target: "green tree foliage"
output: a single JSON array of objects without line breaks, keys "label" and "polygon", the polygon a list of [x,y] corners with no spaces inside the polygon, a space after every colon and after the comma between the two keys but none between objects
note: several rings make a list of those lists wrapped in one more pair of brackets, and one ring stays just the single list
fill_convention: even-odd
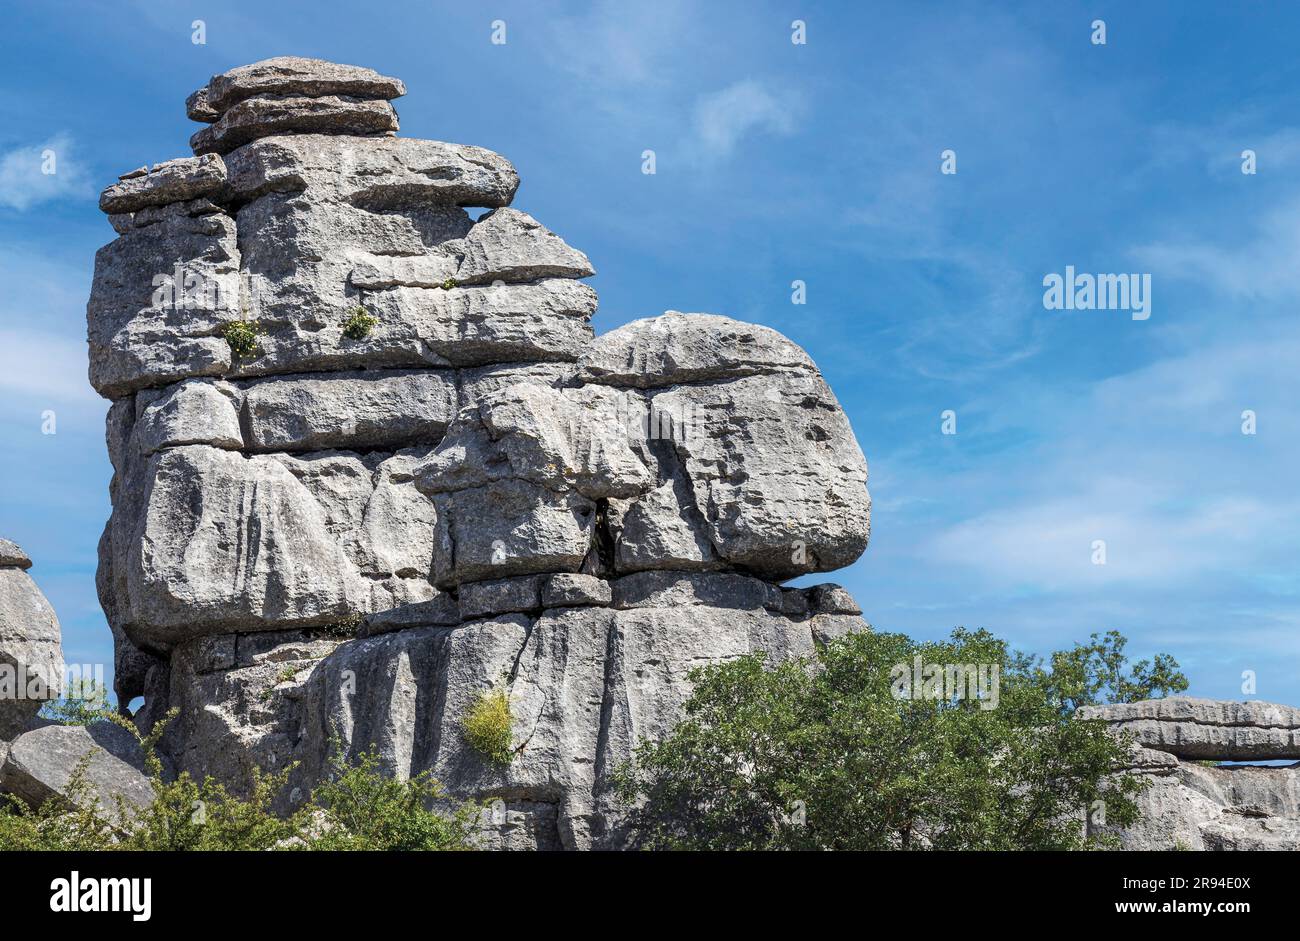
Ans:
[{"label": "green tree foliage", "polygon": [[1078,707],[1108,703],[1134,702],[1184,692],[1188,687],[1187,678],[1180,672],[1178,662],[1169,654],[1157,654],[1153,660],[1140,660],[1129,669],[1124,651],[1128,641],[1117,631],[1112,630],[1103,635],[1094,633],[1086,644],[1077,644],[1073,649],[1052,654],[1048,670],[1037,660],[1019,657],[1024,669],[1036,671],[1039,681],[1050,686],[1053,695],[1061,700],[1064,709],[1071,712]]},{"label": "green tree foliage", "polygon": [[116,839],[113,828],[94,796],[85,776],[89,755],[73,772],[66,794],[49,798],[35,810],[14,794],[0,795],[0,850],[21,851],[68,851],[81,852],[113,848]]},{"label": "green tree foliage", "polygon": [[[1173,660],[1164,656],[1123,673],[1123,639],[1115,635],[1052,657],[1050,667],[1010,651],[988,632],[957,629],[946,642],[917,643],[899,634],[863,632],[834,641],[809,660],[791,660],[771,668],[756,654],[693,671],[695,687],[682,720],[662,743],[641,743],[635,761],[617,774],[617,785],[629,807],[633,843],[648,848],[721,849],[1078,849],[1105,843],[1084,834],[1083,813],[1103,801],[1108,824],[1129,825],[1137,818],[1133,797],[1146,785],[1122,770],[1129,746],[1107,732],[1103,723],[1076,720],[1073,710],[1086,699],[1142,696],[1187,687]],[[996,709],[992,699],[897,698],[899,669],[910,675],[917,654],[925,664],[999,665]]]},{"label": "green tree foliage", "polygon": [[111,704],[107,687],[92,678],[82,678],[72,682],[61,697],[42,706],[40,713],[42,717],[63,725],[88,725],[94,722],[108,719],[116,712]]}]

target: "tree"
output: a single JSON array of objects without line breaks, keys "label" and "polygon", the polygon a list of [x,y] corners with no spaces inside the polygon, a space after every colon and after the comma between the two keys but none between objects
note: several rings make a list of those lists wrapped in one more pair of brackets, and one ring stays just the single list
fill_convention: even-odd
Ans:
[{"label": "tree", "polygon": [[1123,639],[1117,635],[1052,657],[1050,670],[1036,659],[1012,653],[991,633],[958,628],[945,643],[917,643],[900,634],[855,633],[819,649],[814,657],[769,666],[759,654],[697,669],[683,719],[664,741],[639,745],[634,761],[616,774],[616,786],[628,806],[631,842],[647,848],[724,849],[1077,849],[1100,844],[1106,838],[1085,836],[1082,813],[1103,801],[1109,823],[1129,826],[1138,814],[1132,798],[1145,784],[1122,771],[1130,744],[1108,733],[1103,723],[1077,720],[1073,711],[1086,697],[1132,695],[1186,687],[1174,661],[1166,656],[1123,675]]},{"label": "tree", "polygon": [[80,678],[72,681],[63,695],[59,699],[43,704],[40,713],[42,717],[64,725],[89,725],[97,721],[110,719],[116,712],[110,701],[109,692],[105,686],[92,678]]}]

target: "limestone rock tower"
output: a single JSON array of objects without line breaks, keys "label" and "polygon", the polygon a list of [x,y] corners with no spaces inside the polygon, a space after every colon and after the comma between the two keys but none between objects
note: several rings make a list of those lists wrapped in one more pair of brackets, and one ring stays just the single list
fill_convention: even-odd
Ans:
[{"label": "limestone rock tower", "polygon": [[[402,82],[365,68],[286,56],[221,73],[188,99],[195,155],[128,172],[100,198],[118,237],[98,252],[88,313],[91,383],[108,399],[113,512],[101,542],[99,589],[117,643],[115,688],[122,703],[144,696],[140,725],[179,709],[163,743],[174,766],[245,787],[252,769],[295,763],[293,801],[323,774],[330,749],[377,750],[394,775],[431,771],[453,794],[496,801],[483,839],[494,847],[616,847],[620,829],[607,778],[640,738],[664,734],[688,693],[690,668],[759,649],[774,658],[808,654],[824,639],[865,626],[855,602],[838,586],[782,587],[788,578],[846,566],[865,550],[870,527],[866,464],[844,413],[807,354],[775,331],[714,315],[670,312],[594,337],[590,260],[511,202],[520,181],[507,159],[478,147],[396,137]],[[465,742],[461,723],[474,698],[496,687],[509,692],[515,753],[507,766],[486,761]]]}]

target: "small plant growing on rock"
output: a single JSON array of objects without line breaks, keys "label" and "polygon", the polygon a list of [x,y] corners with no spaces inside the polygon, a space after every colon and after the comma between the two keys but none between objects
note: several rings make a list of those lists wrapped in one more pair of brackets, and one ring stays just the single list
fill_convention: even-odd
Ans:
[{"label": "small plant growing on rock", "polygon": [[330,639],[345,640],[353,638],[357,636],[364,619],[362,615],[355,615],[339,621],[333,622],[307,631],[313,636],[322,636]]},{"label": "small plant growing on rock", "polygon": [[260,351],[257,339],[258,335],[263,332],[257,321],[233,320],[224,324],[221,330],[221,335],[229,345],[235,359],[247,359],[256,356]]},{"label": "small plant growing on rock", "polygon": [[442,289],[449,290],[456,287],[457,283],[454,278],[448,277],[440,285]]},{"label": "small plant growing on rock", "polygon": [[367,312],[363,306],[353,308],[348,319],[344,322],[343,334],[346,338],[354,340],[361,340],[367,337],[379,322],[377,318]]},{"label": "small plant growing on rock", "polygon": [[509,695],[503,687],[497,687],[491,691],[479,694],[463,721],[463,731],[466,742],[476,751],[491,763],[503,766],[509,765],[515,753],[512,744],[512,730],[513,718],[510,707]]}]

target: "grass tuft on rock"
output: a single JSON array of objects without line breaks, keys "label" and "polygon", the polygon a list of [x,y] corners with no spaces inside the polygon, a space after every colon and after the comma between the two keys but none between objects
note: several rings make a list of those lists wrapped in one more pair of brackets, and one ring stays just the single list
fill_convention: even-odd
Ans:
[{"label": "grass tuft on rock", "polygon": [[463,721],[463,731],[466,742],[485,759],[494,764],[502,766],[509,765],[515,754],[512,744],[512,729],[513,721],[508,694],[504,688],[499,687],[478,695]]}]

